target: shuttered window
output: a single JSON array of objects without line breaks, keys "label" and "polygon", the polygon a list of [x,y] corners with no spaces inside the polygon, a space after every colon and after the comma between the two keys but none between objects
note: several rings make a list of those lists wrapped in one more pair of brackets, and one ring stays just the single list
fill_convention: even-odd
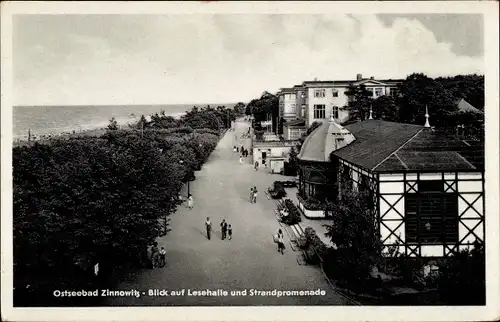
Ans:
[{"label": "shuttered window", "polygon": [[444,181],[418,181],[418,193],[410,193],[405,195],[405,222],[406,238],[407,242],[412,242],[426,244],[455,243],[458,242],[458,198],[455,193],[444,193]]}]

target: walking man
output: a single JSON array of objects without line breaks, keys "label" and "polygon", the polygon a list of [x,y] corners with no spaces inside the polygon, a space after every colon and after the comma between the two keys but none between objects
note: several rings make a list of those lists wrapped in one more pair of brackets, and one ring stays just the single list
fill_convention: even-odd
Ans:
[{"label": "walking man", "polygon": [[227,224],[225,220],[226,219],[223,219],[220,225],[221,229],[221,238],[223,241],[226,237],[227,231]]},{"label": "walking man", "polygon": [[256,187],[254,185],[253,192],[253,202],[256,203],[256,200],[258,192]]},{"label": "walking man", "polygon": [[254,203],[254,190],[253,186],[250,190],[250,196],[249,200],[250,198],[250,203]]},{"label": "walking man", "polygon": [[278,252],[282,253],[282,256],[284,253],[284,247],[285,249],[284,242],[284,238],[283,233],[280,228],[277,235]]},{"label": "walking man", "polygon": [[209,217],[208,216],[205,222],[207,237],[209,241],[211,238],[212,225]]},{"label": "walking man", "polygon": [[165,247],[161,247],[159,255],[160,259],[160,267],[164,267],[166,264],[166,252],[164,248]]},{"label": "walking man", "polygon": [[255,172],[256,171],[258,171],[259,164],[257,160],[254,165]]}]

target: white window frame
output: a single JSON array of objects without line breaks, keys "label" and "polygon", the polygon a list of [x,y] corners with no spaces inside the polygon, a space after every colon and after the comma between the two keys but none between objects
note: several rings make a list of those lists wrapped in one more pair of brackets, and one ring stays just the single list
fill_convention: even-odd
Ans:
[{"label": "white window frame", "polygon": [[316,119],[325,119],[326,117],[326,105],[324,104],[315,104],[313,108],[313,118]]},{"label": "white window frame", "polygon": [[[382,87],[378,87],[374,88],[374,95],[375,97],[379,97],[384,95],[384,88]],[[380,94],[377,94],[377,91],[380,91]]]},{"label": "white window frame", "polygon": [[314,97],[317,98],[324,98],[326,96],[325,89],[315,89],[314,92]]},{"label": "white window frame", "polygon": [[335,119],[339,119],[339,107],[337,106],[333,106],[332,109],[333,116]]}]

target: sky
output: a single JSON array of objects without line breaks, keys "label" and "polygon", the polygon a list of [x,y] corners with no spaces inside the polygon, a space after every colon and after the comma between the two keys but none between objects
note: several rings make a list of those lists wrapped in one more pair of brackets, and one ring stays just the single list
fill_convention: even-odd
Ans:
[{"label": "sky", "polygon": [[414,72],[422,72],[432,77],[474,73],[483,74],[483,16],[476,14],[369,15],[281,15],[255,14],[179,15],[19,15],[13,17],[13,105],[87,105],[211,103],[248,102],[266,90],[272,92],[316,78],[322,80],[354,80],[359,72],[365,77],[386,78],[403,78]]}]

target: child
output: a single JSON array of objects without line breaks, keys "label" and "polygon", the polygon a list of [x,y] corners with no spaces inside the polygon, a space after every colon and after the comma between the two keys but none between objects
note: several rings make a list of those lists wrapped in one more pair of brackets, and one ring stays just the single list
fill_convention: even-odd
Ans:
[{"label": "child", "polygon": [[188,200],[188,208],[191,209],[193,208],[194,204],[194,203],[192,195],[189,195]]},{"label": "child", "polygon": [[232,238],[232,229],[231,224],[229,224],[227,230],[228,235],[228,239],[231,240]]}]

